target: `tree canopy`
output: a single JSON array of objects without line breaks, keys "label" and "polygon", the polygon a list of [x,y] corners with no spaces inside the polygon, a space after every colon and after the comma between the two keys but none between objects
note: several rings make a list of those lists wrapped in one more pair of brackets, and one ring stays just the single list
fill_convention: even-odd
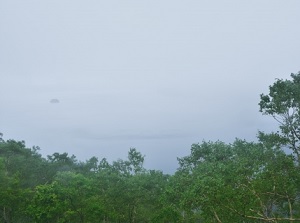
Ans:
[{"label": "tree canopy", "polygon": [[272,116],[279,124],[280,130],[280,136],[285,142],[284,144],[289,146],[292,150],[299,164],[300,161],[300,102],[300,72],[296,73],[297,74],[291,73],[291,80],[287,80],[277,79],[275,83],[269,87],[269,92],[267,95],[263,94],[260,95],[260,110],[263,114]]}]

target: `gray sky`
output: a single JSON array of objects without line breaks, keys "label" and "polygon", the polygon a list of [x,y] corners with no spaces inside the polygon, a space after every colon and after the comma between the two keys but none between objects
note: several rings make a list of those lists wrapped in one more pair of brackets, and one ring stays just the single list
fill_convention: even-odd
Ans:
[{"label": "gray sky", "polygon": [[[258,129],[269,131],[275,128],[276,124],[272,119],[262,116],[258,111],[259,94],[266,91],[276,78],[289,78],[290,72],[299,72],[300,28],[300,1],[296,0],[209,1],[193,0],[138,1],[60,0],[43,1],[37,0],[0,0],[0,132],[4,133],[4,139],[25,140],[28,146],[36,145],[40,146],[42,155],[49,155],[55,152],[68,152],[83,161],[93,156],[101,158],[106,157],[110,161],[120,158],[124,159],[130,147],[134,147],[146,155],[145,167],[172,172],[178,167],[176,158],[189,154],[191,144],[207,140],[220,140],[231,143],[236,137],[249,140],[255,140]],[[60,103],[49,103],[53,99],[58,99]]]}]

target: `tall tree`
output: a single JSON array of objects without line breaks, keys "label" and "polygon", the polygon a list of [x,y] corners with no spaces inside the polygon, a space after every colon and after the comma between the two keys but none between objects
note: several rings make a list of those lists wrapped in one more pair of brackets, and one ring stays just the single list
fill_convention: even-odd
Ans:
[{"label": "tall tree", "polygon": [[260,103],[259,101],[260,110],[263,114],[272,116],[279,124],[280,130],[280,134],[277,134],[278,138],[282,137],[281,138],[281,142],[285,141],[285,142],[290,148],[293,152],[298,163],[300,162],[300,72],[296,73],[297,74],[291,73],[291,80],[277,79],[273,85],[269,86],[269,94],[260,94]]}]

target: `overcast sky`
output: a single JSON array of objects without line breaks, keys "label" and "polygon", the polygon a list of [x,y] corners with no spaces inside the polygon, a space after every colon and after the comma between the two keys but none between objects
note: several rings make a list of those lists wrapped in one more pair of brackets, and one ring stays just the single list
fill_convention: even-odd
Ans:
[{"label": "overcast sky", "polygon": [[260,93],[267,93],[268,87],[278,78],[289,78],[290,73],[300,71],[300,0],[254,0],[250,1],[174,0],[127,0],[53,0],[49,1],[33,0],[0,0],[0,130],[4,135],[4,139],[26,140],[27,146],[39,145],[44,156],[59,152],[65,152],[76,155],[78,159],[83,161],[93,156],[106,157],[110,161],[126,158],[129,148],[134,147],[146,156],[145,167],[153,169],[161,169],[170,174],[178,167],[176,158],[189,154],[191,144],[206,140],[232,142],[236,137],[254,141],[258,130],[270,131],[276,127],[275,121],[260,114],[258,105]]}]

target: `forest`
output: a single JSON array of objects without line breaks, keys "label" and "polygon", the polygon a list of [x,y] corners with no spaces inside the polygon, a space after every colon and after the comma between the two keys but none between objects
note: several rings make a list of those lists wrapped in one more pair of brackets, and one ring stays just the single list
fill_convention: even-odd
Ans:
[{"label": "forest", "polygon": [[289,80],[276,79],[269,89],[268,94],[261,94],[258,101],[258,110],[264,115],[274,117],[274,122],[278,122],[278,128],[271,133],[257,132],[257,142],[249,142],[245,140],[237,139],[229,144],[219,141],[205,141],[191,146],[190,154],[184,157],[178,158],[178,168],[174,174],[165,174],[159,170],[146,170],[143,165],[145,156],[134,148],[129,149],[127,159],[114,161],[110,163],[104,158],[100,160],[95,156],[85,161],[78,161],[75,156],[64,153],[55,153],[44,158],[39,152],[39,147],[27,148],[24,141],[6,140],[0,134],[0,223],[7,223],[149,223],[166,223],[205,222],[226,223],[239,222],[243,223],[258,222],[300,222],[300,72],[291,75]]}]

